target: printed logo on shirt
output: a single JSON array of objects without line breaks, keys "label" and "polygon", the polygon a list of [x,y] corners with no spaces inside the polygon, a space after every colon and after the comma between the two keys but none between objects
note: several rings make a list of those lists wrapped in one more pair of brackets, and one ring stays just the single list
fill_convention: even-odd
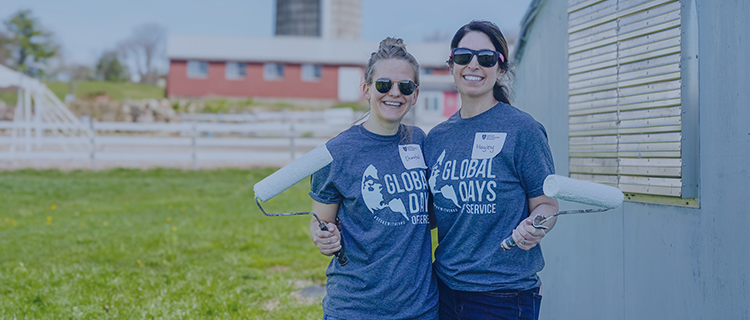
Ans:
[{"label": "printed logo on shirt", "polygon": [[[407,223],[418,224],[428,224],[427,207],[427,188],[425,175],[423,170],[405,171],[398,174],[384,174],[382,180],[376,167],[370,164],[363,174],[361,186],[361,194],[366,206],[373,215],[374,219],[385,226],[399,226]],[[387,202],[386,197],[390,198]]]},{"label": "printed logo on shirt", "polygon": [[472,149],[472,159],[489,159],[493,158],[500,153],[504,145],[506,139],[507,133],[476,133]]},{"label": "printed logo on shirt", "polygon": [[407,145],[399,145],[399,153],[402,162],[404,166],[407,170],[417,168],[422,169],[426,169],[426,165],[424,160],[422,151],[420,145],[416,144],[411,144]]},{"label": "printed logo on shirt", "polygon": [[434,197],[434,209],[450,213],[487,214],[497,213],[497,208],[494,202],[497,197],[496,191],[497,185],[496,176],[492,172],[492,158],[455,160],[446,160],[446,151],[444,150],[438,158],[436,163],[432,166],[428,182]]}]

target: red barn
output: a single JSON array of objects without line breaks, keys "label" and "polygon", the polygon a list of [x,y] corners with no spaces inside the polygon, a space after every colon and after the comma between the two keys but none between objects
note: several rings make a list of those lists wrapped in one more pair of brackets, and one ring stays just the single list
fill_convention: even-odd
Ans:
[{"label": "red barn", "polygon": [[[262,38],[219,36],[192,36],[176,35],[169,38],[167,53],[170,63],[166,92],[168,97],[228,97],[262,99],[285,101],[315,102],[325,104],[357,101],[361,100],[360,85],[365,65],[371,53],[378,48],[378,42],[328,39],[308,37],[290,37],[282,36]],[[420,62],[422,83],[421,92],[433,90],[452,92],[454,88],[445,62],[449,54],[449,48],[447,43],[417,43],[407,44],[407,48]]]}]

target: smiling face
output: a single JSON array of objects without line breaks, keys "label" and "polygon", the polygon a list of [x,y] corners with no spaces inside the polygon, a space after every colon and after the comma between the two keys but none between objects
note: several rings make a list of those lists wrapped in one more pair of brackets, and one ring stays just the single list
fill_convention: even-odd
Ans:
[{"label": "smiling face", "polygon": [[[407,96],[403,95],[399,90],[398,83],[403,80],[410,80],[415,81],[415,70],[408,62],[400,59],[385,59],[377,62],[374,66],[373,79],[372,83],[362,85],[363,94],[365,99],[369,101],[371,113],[366,123],[366,127],[371,128],[377,127],[382,128],[396,128],[406,114],[417,100],[419,89]],[[389,92],[385,93],[381,93],[376,89],[374,81],[381,78],[386,78],[394,81]],[[390,132],[379,132],[379,130],[374,132],[380,134],[393,134]]]},{"label": "smiling face", "polygon": [[[483,67],[478,63],[476,55],[471,60],[467,65],[451,64],[451,70],[453,74],[455,83],[462,95],[464,95],[469,98],[490,98],[493,94],[493,86],[502,75],[503,71],[499,66],[499,62],[490,68]],[[496,51],[496,49],[488,36],[483,32],[472,31],[465,34],[458,44],[458,48],[467,48],[477,51],[485,49]]]}]

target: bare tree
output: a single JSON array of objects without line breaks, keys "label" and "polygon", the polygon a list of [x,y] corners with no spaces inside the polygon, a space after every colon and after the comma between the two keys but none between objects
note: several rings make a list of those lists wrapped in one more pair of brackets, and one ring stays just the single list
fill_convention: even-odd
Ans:
[{"label": "bare tree", "polygon": [[131,71],[131,74],[137,74],[140,78],[141,83],[155,84],[159,74],[158,65],[165,57],[164,53],[166,38],[166,30],[160,25],[153,23],[139,25],[134,29],[132,35],[117,44],[117,52]]}]

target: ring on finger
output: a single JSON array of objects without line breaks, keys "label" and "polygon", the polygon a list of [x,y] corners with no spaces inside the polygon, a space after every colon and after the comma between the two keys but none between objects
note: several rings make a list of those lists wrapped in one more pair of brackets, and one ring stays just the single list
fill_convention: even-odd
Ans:
[{"label": "ring on finger", "polygon": [[521,245],[525,245],[526,244],[526,240],[525,239],[520,242]]}]

